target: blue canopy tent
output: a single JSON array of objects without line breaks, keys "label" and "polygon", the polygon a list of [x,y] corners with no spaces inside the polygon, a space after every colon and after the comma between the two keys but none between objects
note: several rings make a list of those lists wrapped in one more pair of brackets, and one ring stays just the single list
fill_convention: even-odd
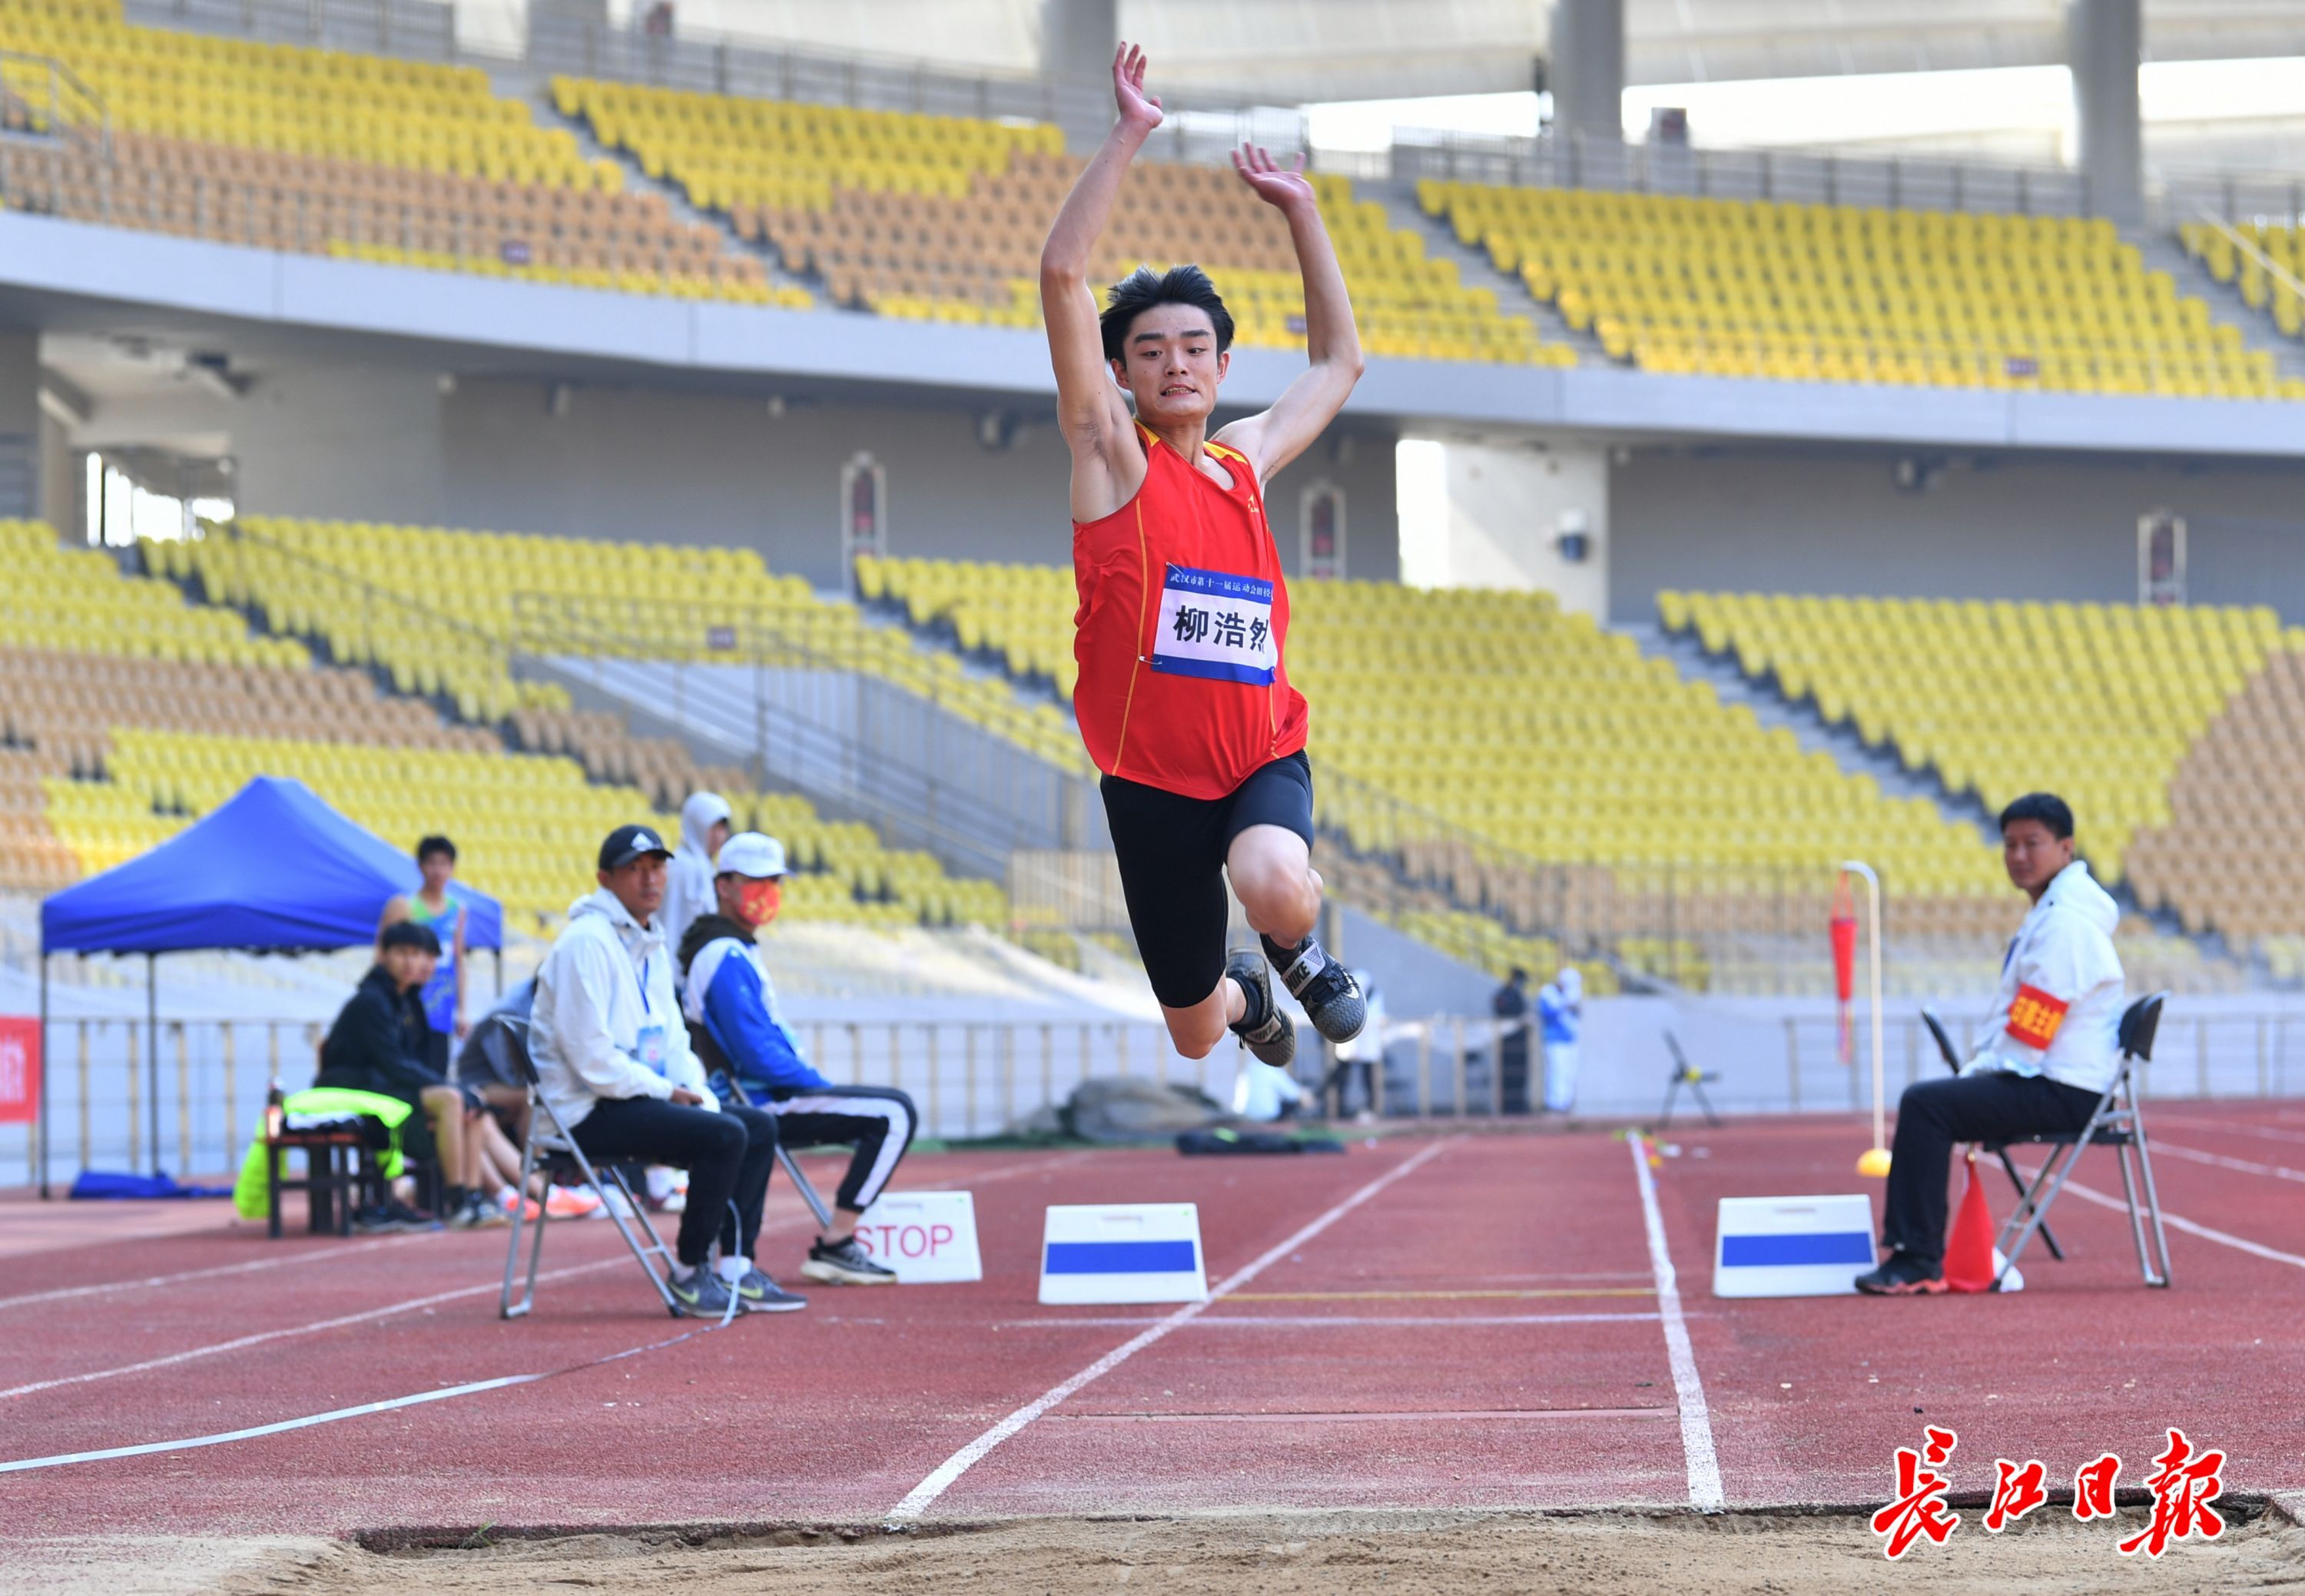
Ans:
[{"label": "blue canopy tent", "polygon": [[[221,950],[283,952],[329,951],[371,943],[387,900],[418,890],[421,874],[410,856],[343,816],[297,780],[258,776],[227,802],[157,848],[47,898],[41,907],[40,1011],[45,1059],[47,1017],[47,956],[53,952],[144,954],[147,958],[152,1144],[157,1169],[159,1142],[156,959],[161,952]],[[450,894],[466,906],[466,950],[502,950],[503,911],[497,900],[458,883]],[[41,1195],[48,1196],[47,1091],[40,1092]]]}]

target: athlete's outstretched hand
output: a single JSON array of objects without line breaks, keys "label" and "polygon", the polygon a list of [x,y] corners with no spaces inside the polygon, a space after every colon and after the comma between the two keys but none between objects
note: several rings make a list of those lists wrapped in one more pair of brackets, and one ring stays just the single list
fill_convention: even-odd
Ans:
[{"label": "athlete's outstretched hand", "polygon": [[1246,183],[1264,201],[1286,210],[1295,205],[1314,203],[1314,194],[1310,180],[1304,175],[1305,156],[1300,151],[1288,167],[1279,166],[1266,149],[1245,141],[1231,153],[1232,165]]},{"label": "athlete's outstretched hand", "polygon": [[1161,124],[1164,115],[1159,97],[1145,93],[1144,86],[1147,62],[1142,47],[1122,43],[1118,47],[1112,70],[1116,101],[1121,121],[1148,132]]}]

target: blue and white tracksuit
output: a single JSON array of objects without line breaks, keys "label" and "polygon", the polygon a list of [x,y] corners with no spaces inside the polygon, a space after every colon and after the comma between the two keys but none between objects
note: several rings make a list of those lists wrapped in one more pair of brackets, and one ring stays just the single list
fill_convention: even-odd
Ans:
[{"label": "blue and white tracksuit", "polygon": [[918,1122],[910,1096],[897,1088],[833,1085],[804,1060],[796,1033],[781,1015],[773,985],[756,943],[734,935],[716,935],[696,949],[688,965],[682,1008],[690,1022],[707,1033],[729,1064],[730,1076],[715,1078],[714,1087],[734,1101],[736,1096],[777,1115],[780,1139],[788,1148],[847,1143],[856,1149],[835,1198],[838,1208],[862,1213],[877,1199],[908,1148]]}]

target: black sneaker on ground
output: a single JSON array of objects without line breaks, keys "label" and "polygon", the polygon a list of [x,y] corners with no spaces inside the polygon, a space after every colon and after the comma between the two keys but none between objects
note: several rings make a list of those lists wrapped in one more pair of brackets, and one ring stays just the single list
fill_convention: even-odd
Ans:
[{"label": "black sneaker on ground", "polygon": [[807,1299],[785,1291],[756,1267],[748,1269],[734,1286],[740,1311],[775,1313],[795,1311],[807,1307]]},{"label": "black sneaker on ground", "polygon": [[441,1221],[428,1213],[413,1208],[394,1197],[384,1203],[381,1211],[388,1224],[384,1227],[405,1233],[436,1232],[444,1228]]},{"label": "black sneaker on ground", "polygon": [[1293,1062],[1296,1047],[1295,1027],[1280,1010],[1272,995],[1266,961],[1257,952],[1246,951],[1230,955],[1225,971],[1239,984],[1246,999],[1243,1018],[1228,1028],[1246,1043],[1252,1054],[1265,1063],[1284,1069]]},{"label": "black sneaker on ground", "polygon": [[894,1271],[871,1258],[853,1234],[835,1243],[820,1237],[813,1243],[801,1271],[805,1277],[828,1284],[863,1285],[893,1284],[897,1278]]},{"label": "black sneaker on ground", "polygon": [[668,1278],[667,1285],[681,1316],[689,1318],[725,1319],[729,1314],[732,1297],[727,1284],[721,1280],[714,1268],[708,1265],[697,1268],[684,1280],[676,1277]]},{"label": "black sneaker on ground", "polygon": [[1309,936],[1295,949],[1283,948],[1269,936],[1260,938],[1268,959],[1289,991],[1305,1009],[1315,1029],[1331,1044],[1341,1044],[1357,1037],[1366,1022],[1366,1001],[1348,970],[1329,958],[1314,938]]},{"label": "black sneaker on ground", "polygon": [[1874,1270],[1857,1276],[1854,1283],[1858,1292],[1867,1294],[1898,1296],[1944,1293],[1947,1289],[1941,1268],[1924,1265],[1904,1251],[1897,1250]]},{"label": "black sneaker on ground", "polygon": [[369,1204],[355,1208],[351,1217],[350,1227],[355,1234],[397,1233],[402,1227],[385,1205]]}]

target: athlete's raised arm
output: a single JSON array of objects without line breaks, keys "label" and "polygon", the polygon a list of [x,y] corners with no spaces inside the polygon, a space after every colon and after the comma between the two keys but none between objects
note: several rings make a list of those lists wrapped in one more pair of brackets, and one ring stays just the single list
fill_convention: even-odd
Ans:
[{"label": "athlete's raised arm", "polygon": [[1269,410],[1225,426],[1217,438],[1249,457],[1261,481],[1266,481],[1310,446],[1340,410],[1365,366],[1348,291],[1310,182],[1304,175],[1301,153],[1289,167],[1278,166],[1265,149],[1245,143],[1231,157],[1236,171],[1258,197],[1280,209],[1287,219],[1302,277],[1309,369],[1293,381]]},{"label": "athlete's raised arm", "polygon": [[1102,146],[1078,178],[1051,226],[1040,261],[1041,292],[1059,398],[1059,421],[1073,458],[1072,515],[1076,521],[1093,521],[1113,512],[1136,490],[1143,471],[1127,466],[1142,458],[1133,438],[1130,412],[1104,360],[1098,305],[1086,280],[1097,241],[1105,227],[1127,165],[1163,118],[1160,100],[1143,89],[1146,62],[1142,49],[1123,43],[1115,55],[1113,79],[1118,117]]}]

